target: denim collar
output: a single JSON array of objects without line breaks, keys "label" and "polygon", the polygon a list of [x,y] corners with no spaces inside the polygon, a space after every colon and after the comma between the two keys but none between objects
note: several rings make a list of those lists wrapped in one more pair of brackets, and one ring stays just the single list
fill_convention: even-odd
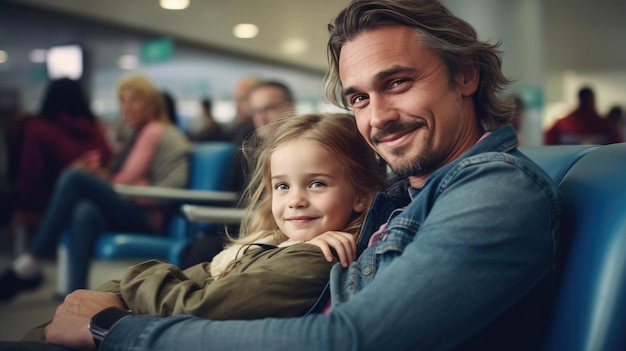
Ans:
[{"label": "denim collar", "polygon": [[[454,160],[434,171],[428,178],[422,187],[416,188],[408,186],[409,196],[414,197],[419,193],[420,189],[424,187],[431,179],[436,178],[439,173],[446,172],[451,167],[453,167],[466,158],[487,152],[508,152],[514,149],[518,146],[518,140],[516,130],[511,124],[507,124],[493,131],[486,137],[478,142]],[[408,183],[408,179],[404,180]]]}]

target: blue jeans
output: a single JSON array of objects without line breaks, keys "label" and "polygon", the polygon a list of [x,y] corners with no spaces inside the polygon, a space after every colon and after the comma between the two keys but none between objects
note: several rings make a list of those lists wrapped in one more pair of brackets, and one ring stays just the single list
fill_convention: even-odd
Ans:
[{"label": "blue jeans", "polygon": [[131,202],[120,197],[107,182],[95,176],[80,170],[71,169],[64,172],[61,176],[53,194],[50,204],[39,229],[28,250],[37,257],[45,257],[53,253],[62,234],[67,230],[69,237],[69,254],[71,271],[70,284],[70,291],[87,287],[87,277],[96,239],[102,233],[106,231],[155,232],[141,208]]}]

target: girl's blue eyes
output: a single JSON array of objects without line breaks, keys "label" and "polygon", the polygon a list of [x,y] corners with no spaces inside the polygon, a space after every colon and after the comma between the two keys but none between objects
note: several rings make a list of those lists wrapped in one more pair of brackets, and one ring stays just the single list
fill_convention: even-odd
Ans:
[{"label": "girl's blue eyes", "polygon": [[310,186],[311,187],[315,188],[319,187],[323,187],[325,184],[319,181],[314,181],[316,182],[312,182]]},{"label": "girl's blue eyes", "polygon": [[[310,183],[309,188],[315,188],[324,187],[326,184],[320,181],[314,181]],[[278,183],[280,184],[276,184],[274,187],[275,190],[285,190],[289,189],[289,186],[287,184],[283,183]]]}]

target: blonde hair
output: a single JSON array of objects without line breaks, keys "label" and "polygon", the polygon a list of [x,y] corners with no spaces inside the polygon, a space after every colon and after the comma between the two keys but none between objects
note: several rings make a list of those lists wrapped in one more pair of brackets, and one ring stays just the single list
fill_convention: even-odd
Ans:
[{"label": "blonde hair", "polygon": [[[368,204],[375,192],[384,189],[386,179],[384,169],[375,153],[358,132],[353,116],[349,114],[308,114],[295,116],[290,113],[279,117],[269,125],[267,135],[260,141],[260,148],[251,148],[244,144],[244,153],[254,167],[250,182],[244,193],[244,200],[247,205],[245,214],[241,224],[239,238],[232,242],[244,245],[266,238],[271,238],[271,243],[278,244],[288,239],[279,229],[272,214],[272,192],[270,168],[270,161],[272,153],[283,144],[296,140],[306,140],[317,144],[332,153],[343,167],[345,174],[356,193]],[[357,235],[359,231],[365,215],[365,211],[361,213],[354,213],[351,221],[342,231]]]},{"label": "blonde hair", "polygon": [[146,76],[142,74],[130,74],[121,78],[118,83],[117,88],[118,97],[121,95],[122,90],[129,89],[135,90],[142,96],[146,98],[154,107],[155,119],[162,123],[168,124],[172,124],[167,111],[165,101],[163,94],[153,82]]}]

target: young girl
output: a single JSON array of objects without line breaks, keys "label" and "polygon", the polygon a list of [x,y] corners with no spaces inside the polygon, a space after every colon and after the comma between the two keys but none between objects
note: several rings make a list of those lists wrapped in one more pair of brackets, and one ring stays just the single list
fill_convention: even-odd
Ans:
[{"label": "young girl", "polygon": [[[355,239],[373,194],[383,189],[386,179],[375,154],[358,133],[353,117],[347,114],[287,116],[268,127],[268,133],[253,158],[255,170],[245,194],[248,206],[241,227],[239,239],[235,240],[210,263],[202,263],[182,271],[174,265],[151,260],[129,268],[120,281],[109,281],[98,290],[116,294],[121,299],[112,305],[128,308],[135,314],[163,315],[190,314],[211,319],[246,319],[295,316],[306,313],[319,297],[328,280],[330,269],[336,259],[331,252],[335,251],[339,260],[344,266],[355,259]],[[78,291],[83,300],[91,298],[115,299],[114,295],[97,292]]]}]

